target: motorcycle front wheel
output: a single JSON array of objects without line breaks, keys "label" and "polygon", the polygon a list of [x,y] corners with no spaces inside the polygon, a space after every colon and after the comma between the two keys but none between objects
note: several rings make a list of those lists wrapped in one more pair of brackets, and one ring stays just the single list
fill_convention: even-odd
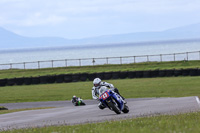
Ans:
[{"label": "motorcycle front wheel", "polygon": [[111,108],[112,108],[113,111],[117,114],[121,114],[121,111],[118,107],[116,103],[110,100],[110,101],[107,102],[108,106]]}]

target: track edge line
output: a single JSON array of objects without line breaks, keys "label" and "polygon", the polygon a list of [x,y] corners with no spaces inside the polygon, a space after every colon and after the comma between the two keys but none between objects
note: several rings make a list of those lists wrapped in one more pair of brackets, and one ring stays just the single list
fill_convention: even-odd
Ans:
[{"label": "track edge line", "polygon": [[198,96],[196,96],[196,100],[200,108],[200,100]]}]

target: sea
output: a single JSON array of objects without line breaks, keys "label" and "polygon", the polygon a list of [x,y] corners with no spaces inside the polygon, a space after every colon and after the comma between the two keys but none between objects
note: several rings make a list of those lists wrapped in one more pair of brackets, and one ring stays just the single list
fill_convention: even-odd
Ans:
[{"label": "sea", "polygon": [[41,48],[24,49],[8,50],[0,50],[0,69],[32,69],[52,67],[75,66],[93,65],[104,64],[116,64],[133,63],[149,61],[163,61],[186,60],[200,60],[200,42],[184,42],[152,43],[148,44],[148,43],[135,44],[129,43],[123,44],[123,43],[115,45],[97,45],[79,46],[63,47]]}]

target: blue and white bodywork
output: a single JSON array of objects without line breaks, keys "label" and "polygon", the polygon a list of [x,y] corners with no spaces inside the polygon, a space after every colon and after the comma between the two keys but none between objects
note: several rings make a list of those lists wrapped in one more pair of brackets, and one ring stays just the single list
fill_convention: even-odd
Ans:
[{"label": "blue and white bodywork", "polygon": [[121,112],[121,111],[125,113],[128,113],[129,112],[129,108],[128,107],[124,102],[124,101],[121,96],[110,89],[106,88],[108,87],[102,86],[99,90],[99,101],[102,103],[111,110],[118,114],[122,113]]}]

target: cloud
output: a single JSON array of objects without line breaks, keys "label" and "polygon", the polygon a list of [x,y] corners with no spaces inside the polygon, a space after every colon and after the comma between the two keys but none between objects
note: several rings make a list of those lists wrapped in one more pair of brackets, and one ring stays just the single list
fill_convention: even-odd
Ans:
[{"label": "cloud", "polygon": [[170,27],[175,27],[179,25],[183,25],[198,22],[200,22],[200,14],[197,13],[200,12],[200,0],[57,0],[59,1],[51,0],[0,0],[0,26],[7,27],[16,31],[22,31],[21,33],[26,30],[26,34],[29,34],[27,28],[37,28],[39,29],[44,28],[45,30],[53,26],[54,29],[63,30],[64,26],[70,33],[75,32],[72,30],[76,29],[76,33],[74,33],[74,36],[79,33],[84,35],[88,34],[88,36],[98,34],[124,33],[128,32],[137,31],[159,30],[166,29]]},{"label": "cloud", "polygon": [[[165,12],[184,11],[190,11],[199,10],[200,1],[196,0],[174,0],[172,1],[166,0],[114,0],[61,0],[57,1],[53,0],[18,0],[1,0],[0,2],[1,10],[0,8],[1,13],[1,17],[2,15],[5,17],[12,19],[12,18],[17,19],[16,17],[12,17],[15,15],[19,17],[20,20],[22,16],[23,17],[26,18],[26,17],[33,16],[38,12],[42,14],[44,14],[43,17],[45,19],[52,14],[55,16],[59,16],[58,18],[62,17],[60,16],[71,17],[93,15],[97,15],[102,14],[106,15],[106,12],[110,13],[108,14],[115,13],[161,13]],[[39,18],[42,19],[42,17]]]}]

